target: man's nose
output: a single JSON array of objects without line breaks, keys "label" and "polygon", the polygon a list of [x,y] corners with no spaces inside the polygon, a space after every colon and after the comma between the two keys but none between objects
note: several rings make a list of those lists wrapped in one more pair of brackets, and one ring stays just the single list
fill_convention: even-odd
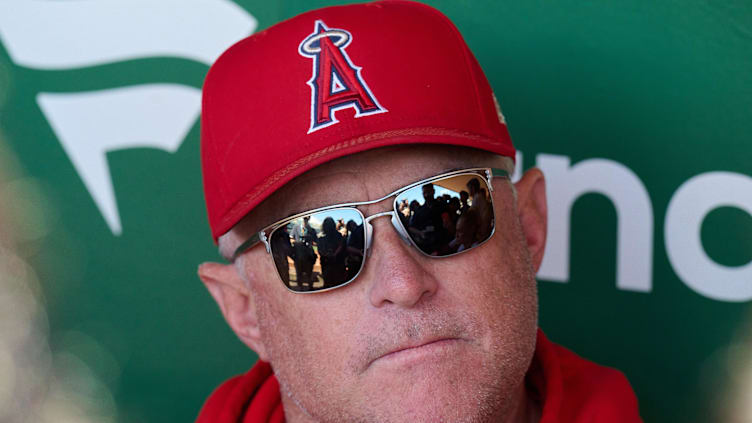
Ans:
[{"label": "man's nose", "polygon": [[422,300],[435,294],[438,288],[438,282],[432,273],[427,270],[424,262],[432,259],[422,257],[414,248],[402,239],[388,219],[376,219],[372,222],[373,228],[372,235],[371,254],[366,264],[368,276],[370,283],[368,290],[369,300],[373,306],[380,307],[392,304],[403,307],[412,307]]}]

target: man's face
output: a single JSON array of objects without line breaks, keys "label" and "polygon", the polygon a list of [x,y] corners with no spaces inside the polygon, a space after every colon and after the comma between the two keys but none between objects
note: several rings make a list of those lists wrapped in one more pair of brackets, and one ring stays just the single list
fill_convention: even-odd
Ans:
[{"label": "man's face", "polygon": [[433,202],[434,198],[434,189],[432,185],[426,185],[422,187],[422,194],[424,199],[426,203],[430,203]]},{"label": "man's face", "polygon": [[[241,265],[250,284],[266,355],[282,387],[282,396],[288,420],[339,421],[497,421],[523,389],[523,379],[533,354],[537,321],[537,298],[535,280],[517,215],[511,186],[507,181],[495,178],[493,195],[497,226],[495,235],[485,244],[469,252],[441,259],[427,257],[400,239],[387,217],[374,219],[372,251],[359,277],[347,286],[324,293],[303,295],[287,291],[275,272],[273,261],[263,248],[255,248],[246,253]],[[452,147],[423,146],[379,149],[330,162],[294,180],[257,209],[251,219],[261,227],[288,214],[331,204],[375,199],[415,181],[461,167],[498,167],[497,157]],[[393,198],[361,209],[366,216],[391,209]]]}]

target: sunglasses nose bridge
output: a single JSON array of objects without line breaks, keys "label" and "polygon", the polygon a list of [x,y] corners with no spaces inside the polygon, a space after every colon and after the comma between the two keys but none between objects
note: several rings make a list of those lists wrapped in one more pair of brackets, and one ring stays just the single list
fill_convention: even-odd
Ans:
[{"label": "sunglasses nose bridge", "polygon": [[399,221],[399,218],[395,211],[385,211],[369,216],[365,219],[366,229],[366,236],[367,240],[366,247],[366,252],[367,256],[370,256],[373,237],[373,227],[370,222],[376,218],[391,215],[391,223],[404,242],[409,245],[410,243],[407,234]]}]

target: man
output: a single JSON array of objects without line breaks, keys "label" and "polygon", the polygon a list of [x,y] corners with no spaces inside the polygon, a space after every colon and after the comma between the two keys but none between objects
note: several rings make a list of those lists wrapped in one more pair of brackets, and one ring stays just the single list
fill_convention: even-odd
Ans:
[{"label": "man", "polygon": [[[635,397],[626,379],[617,371],[590,363],[548,341],[537,327],[537,296],[534,275],[542,260],[546,230],[545,185],[540,170],[529,170],[516,185],[510,182],[514,151],[505,123],[486,78],[453,24],[436,10],[413,2],[387,1],[311,11],[274,26],[231,47],[210,70],[204,86],[202,122],[202,161],[207,207],[212,233],[229,264],[203,263],[198,272],[235,334],[261,359],[248,373],[225,382],[207,401],[197,421],[206,422],[640,422]],[[273,236],[306,217],[315,222],[341,218],[363,228],[359,242],[348,242],[348,262],[360,262],[358,271],[303,293],[275,268]],[[413,202],[436,189],[458,199],[472,178],[490,195],[493,230],[456,253],[448,236],[428,249],[410,230],[410,224],[399,217],[399,204]]]},{"label": "man", "polygon": [[317,241],[316,231],[311,227],[309,222],[310,218],[306,216],[295,224],[293,228],[292,235],[294,242],[293,246],[294,256],[293,258],[297,281],[297,285],[304,290],[310,289],[313,282],[313,269],[318,257],[314,250],[313,246]]},{"label": "man", "polygon": [[460,192],[460,214],[464,214],[469,208],[469,194],[468,192],[464,190]]},{"label": "man", "polygon": [[364,249],[364,230],[363,225],[359,225],[350,219],[347,223],[347,229],[346,246],[347,250],[345,264],[346,262],[347,279],[351,279],[355,277],[360,270],[362,264]]},{"label": "man", "polygon": [[472,178],[467,184],[472,201],[472,205],[469,210],[474,211],[477,217],[477,240],[485,239],[491,233],[491,227],[492,213],[488,199],[486,190],[480,187],[480,181],[476,178]]},{"label": "man", "polygon": [[459,252],[472,247],[476,245],[476,237],[478,232],[479,222],[478,214],[476,210],[470,209],[458,219],[456,227],[455,236],[450,245],[454,251]]},{"label": "man", "polygon": [[420,248],[432,252],[437,251],[440,244],[445,233],[442,221],[442,215],[445,209],[445,204],[435,198],[435,189],[431,183],[422,185],[421,190],[424,202],[410,219],[408,225],[408,229],[413,236],[413,238]]}]

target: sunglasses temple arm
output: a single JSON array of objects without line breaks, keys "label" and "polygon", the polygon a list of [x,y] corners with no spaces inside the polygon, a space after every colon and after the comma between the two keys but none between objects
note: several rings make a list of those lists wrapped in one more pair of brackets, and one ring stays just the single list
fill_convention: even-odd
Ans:
[{"label": "sunglasses temple arm", "polygon": [[487,181],[490,190],[493,190],[492,179],[495,177],[505,178],[511,180],[509,173],[506,170],[498,168],[491,168],[490,173],[486,170]]},{"label": "sunglasses temple arm", "polygon": [[252,236],[247,240],[238,246],[238,247],[233,254],[231,260],[233,262],[242,254],[246,251],[260,242],[263,242],[268,253],[270,250],[270,246],[267,239],[265,232],[261,231]]},{"label": "sunglasses temple arm", "polygon": [[498,177],[509,178],[510,176],[508,172],[506,170],[497,168],[491,168],[492,177]]}]

